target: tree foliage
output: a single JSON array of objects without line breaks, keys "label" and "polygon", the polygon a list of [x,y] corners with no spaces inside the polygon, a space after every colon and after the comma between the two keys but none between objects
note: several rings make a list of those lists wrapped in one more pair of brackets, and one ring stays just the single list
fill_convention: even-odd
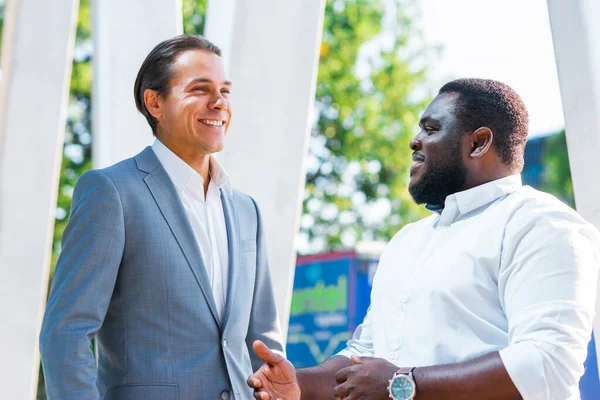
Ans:
[{"label": "tree foliage", "polygon": [[4,1],[5,0],[0,0],[0,53],[2,48],[3,28],[5,12],[5,9],[6,5]]},{"label": "tree foliage", "polygon": [[309,245],[300,250],[309,252],[353,246],[358,240],[388,240],[400,227],[425,215],[425,209],[414,204],[407,191],[408,169],[411,165],[409,142],[415,132],[419,115],[423,111],[431,97],[426,93],[427,61],[435,54],[435,50],[424,46],[421,33],[414,23],[418,18],[418,2],[407,0],[391,2],[352,0],[327,0],[316,94],[316,123],[312,131],[301,226],[301,237]]},{"label": "tree foliage", "polygon": [[549,138],[545,145],[543,156],[544,171],[542,179],[542,190],[554,195],[575,209],[574,189],[573,189],[565,131],[563,131]]}]

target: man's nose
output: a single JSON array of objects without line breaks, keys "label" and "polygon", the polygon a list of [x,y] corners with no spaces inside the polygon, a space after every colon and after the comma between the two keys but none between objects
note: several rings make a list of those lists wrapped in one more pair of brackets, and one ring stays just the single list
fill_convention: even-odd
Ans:
[{"label": "man's nose", "polygon": [[219,95],[211,102],[210,107],[212,109],[222,111],[226,111],[228,108],[228,101],[221,96]]},{"label": "man's nose", "polygon": [[415,151],[420,150],[422,146],[422,142],[420,138],[420,134],[418,134],[410,141],[409,145],[411,149],[411,150]]}]

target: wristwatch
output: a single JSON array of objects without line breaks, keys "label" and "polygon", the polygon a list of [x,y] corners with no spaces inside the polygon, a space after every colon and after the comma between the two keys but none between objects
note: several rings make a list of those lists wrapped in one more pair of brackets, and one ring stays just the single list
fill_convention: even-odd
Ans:
[{"label": "wristwatch", "polygon": [[415,367],[411,368],[401,368],[397,370],[389,381],[388,391],[389,393],[389,397],[394,400],[411,400],[415,398],[416,394],[416,384],[412,374]]}]

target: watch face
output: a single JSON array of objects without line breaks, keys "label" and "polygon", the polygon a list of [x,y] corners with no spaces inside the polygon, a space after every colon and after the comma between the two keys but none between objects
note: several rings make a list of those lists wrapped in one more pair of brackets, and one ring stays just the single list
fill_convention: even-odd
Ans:
[{"label": "watch face", "polygon": [[391,384],[390,390],[392,395],[395,400],[406,400],[411,399],[414,393],[415,388],[414,384],[410,378],[406,375],[397,375],[393,380]]}]

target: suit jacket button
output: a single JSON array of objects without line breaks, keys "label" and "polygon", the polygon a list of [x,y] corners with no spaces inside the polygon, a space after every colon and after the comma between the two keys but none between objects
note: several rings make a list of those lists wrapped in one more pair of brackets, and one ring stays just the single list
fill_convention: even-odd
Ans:
[{"label": "suit jacket button", "polygon": [[220,399],[223,400],[229,400],[230,398],[230,394],[228,390],[223,390],[220,395]]}]

